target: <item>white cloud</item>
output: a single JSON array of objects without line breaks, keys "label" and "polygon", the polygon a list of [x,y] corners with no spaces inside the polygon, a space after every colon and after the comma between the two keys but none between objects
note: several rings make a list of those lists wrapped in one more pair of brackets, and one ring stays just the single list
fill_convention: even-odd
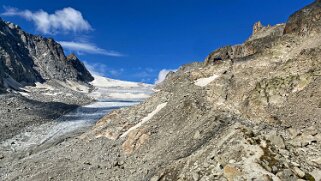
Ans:
[{"label": "white cloud", "polygon": [[65,9],[55,11],[52,15],[45,11],[41,10],[34,12],[27,10],[20,10],[16,8],[10,7],[4,7],[5,12],[0,15],[5,16],[19,16],[26,19],[26,20],[31,21],[36,25],[37,30],[43,33],[48,34],[56,33],[61,32],[76,32],[87,31],[92,30],[92,28],[88,21],[84,19],[80,11],[74,9],[70,7],[64,8]]},{"label": "white cloud", "polygon": [[117,69],[113,69],[106,66],[105,64],[101,63],[91,63],[84,61],[84,63],[86,67],[92,75],[97,75],[107,77],[116,77],[121,75],[125,70],[123,68]]},{"label": "white cloud", "polygon": [[92,75],[96,75],[103,76],[105,75],[107,70],[107,66],[104,64],[97,63],[93,64],[91,64],[85,61],[82,62],[86,65],[85,66]]},{"label": "white cloud", "polygon": [[109,50],[107,50],[100,48],[93,44],[89,43],[80,42],[76,42],[70,41],[72,42],[62,41],[61,41],[57,43],[59,43],[66,49],[73,51],[79,52],[81,53],[98,54],[109,56],[113,56],[117,57],[124,56],[120,53],[115,51]]},{"label": "white cloud", "polygon": [[162,69],[159,73],[158,77],[155,81],[155,84],[158,84],[165,80],[166,77],[168,73],[173,72],[174,72],[178,69]]}]

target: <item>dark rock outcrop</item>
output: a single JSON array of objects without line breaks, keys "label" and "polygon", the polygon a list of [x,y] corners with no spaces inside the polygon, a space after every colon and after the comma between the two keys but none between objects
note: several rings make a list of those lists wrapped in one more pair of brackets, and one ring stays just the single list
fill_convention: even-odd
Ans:
[{"label": "dark rock outcrop", "polygon": [[263,26],[261,22],[259,20],[258,22],[254,24],[253,29],[253,34],[255,34],[264,28],[263,27]]},{"label": "dark rock outcrop", "polygon": [[26,33],[18,26],[0,19],[0,68],[1,72],[0,77],[0,87],[4,87],[4,83],[6,76],[14,80],[22,85],[32,85],[36,82],[43,82],[47,80],[62,80],[60,81],[70,80],[82,82],[87,82],[93,80],[93,78],[83,64],[73,54],[73,58],[71,61],[66,57],[60,44],[59,44],[52,39]]},{"label": "dark rock outcrop", "polygon": [[4,90],[3,87],[4,89],[4,85],[2,77],[4,77],[4,65],[2,61],[0,61],[0,93],[5,91]]},{"label": "dark rock outcrop", "polygon": [[241,45],[228,46],[220,48],[211,53],[205,60],[205,65],[207,65],[226,60],[243,60],[248,58],[251,56],[262,54],[266,50],[272,47],[275,43],[278,40],[282,37],[285,25],[284,24],[280,24],[273,26],[264,26],[260,23],[255,23],[253,27],[253,33],[251,37]]},{"label": "dark rock outcrop", "polygon": [[84,64],[77,58],[75,54],[69,54],[71,55],[67,56],[66,60],[68,64],[72,65],[73,68],[77,70],[77,79],[85,82],[89,82],[94,80],[93,76],[90,73],[86,68]]},{"label": "dark rock outcrop", "polygon": [[302,36],[311,34],[315,34],[321,32],[321,1],[319,0],[316,1],[310,5],[298,11],[292,15],[290,17],[286,25],[284,32],[286,34],[297,34]]}]

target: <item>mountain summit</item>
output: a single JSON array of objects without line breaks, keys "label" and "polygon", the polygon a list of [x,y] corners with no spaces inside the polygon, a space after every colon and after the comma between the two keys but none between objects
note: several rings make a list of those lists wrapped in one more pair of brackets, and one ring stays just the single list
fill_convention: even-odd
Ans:
[{"label": "mountain summit", "polygon": [[85,83],[92,81],[93,78],[80,60],[74,55],[66,57],[60,44],[59,44],[52,39],[34,35],[25,32],[19,27],[10,22],[6,22],[1,19],[0,20],[0,88],[10,88],[17,89],[14,85],[20,84],[21,86],[32,85],[37,82],[43,82],[47,80],[57,80],[64,81],[68,80],[77,81]]},{"label": "mountain summit", "polygon": [[284,33],[287,34],[291,34],[296,33],[294,34],[302,35],[317,34],[321,32],[321,1],[317,0],[312,4],[302,9],[295,13],[291,16],[290,17],[285,28]]}]

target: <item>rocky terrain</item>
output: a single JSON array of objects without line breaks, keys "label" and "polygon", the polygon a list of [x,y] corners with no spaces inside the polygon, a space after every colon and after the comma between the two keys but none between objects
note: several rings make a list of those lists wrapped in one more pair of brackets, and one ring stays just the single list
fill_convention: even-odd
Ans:
[{"label": "rocky terrain", "polygon": [[20,29],[18,26],[11,23],[0,20],[0,56],[1,64],[0,69],[2,73],[0,78],[2,83],[2,87],[17,89],[17,85],[34,85],[35,82],[44,82],[47,80],[58,80],[63,81],[67,80],[89,82],[94,79],[84,66],[74,54],[66,57],[60,44],[59,44],[52,39],[29,34]]},{"label": "rocky terrain", "polygon": [[52,120],[74,109],[80,105],[86,104],[94,100],[86,94],[94,88],[88,83],[95,80],[80,60],[73,54],[66,57],[61,46],[52,39],[30,34],[25,32],[18,26],[0,19],[0,115],[0,141],[10,138],[21,131],[30,126],[35,126]]},{"label": "rocky terrain", "polygon": [[293,14],[285,24],[264,27],[261,23],[256,23],[253,29],[253,35],[241,45],[223,47],[210,54],[203,63],[195,63],[183,66],[176,72],[170,73],[163,82],[155,88],[159,91],[143,103],[133,107],[116,110],[105,116],[90,130],[80,136],[68,139],[40,152],[15,159],[4,154],[0,159],[0,179],[7,180],[146,180],[156,181],[177,180],[229,180],[255,180],[259,181],[282,180],[297,181],[301,180],[316,181],[321,180],[321,59],[321,1],[317,0],[312,4]]}]

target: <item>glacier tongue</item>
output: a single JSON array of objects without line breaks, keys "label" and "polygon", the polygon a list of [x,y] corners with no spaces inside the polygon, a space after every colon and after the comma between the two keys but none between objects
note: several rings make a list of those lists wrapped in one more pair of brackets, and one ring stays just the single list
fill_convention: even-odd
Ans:
[{"label": "glacier tongue", "polygon": [[80,133],[85,129],[93,125],[104,116],[113,110],[138,104],[144,99],[148,97],[153,93],[152,89],[153,85],[144,84],[140,83],[128,82],[110,79],[98,76],[97,75],[92,83],[96,89],[91,93],[89,95],[98,101],[88,105],[82,106],[55,120],[41,125],[37,127],[31,127],[28,131],[20,133],[11,139],[5,140],[4,142],[0,143],[1,147],[14,151],[31,151],[40,150],[56,143],[64,139],[72,134]]},{"label": "glacier tongue", "polygon": [[116,109],[123,107],[131,106],[140,103],[137,101],[108,101],[106,100],[93,103],[92,104],[80,107],[73,111],[63,116],[52,122],[46,123],[41,125],[37,127],[34,127],[27,131],[17,135],[11,139],[4,141],[1,146],[12,150],[13,151],[20,151],[33,150],[39,146],[43,146],[50,145],[59,140],[73,133],[78,132],[93,125],[102,117],[109,112]]},{"label": "glacier tongue", "polygon": [[153,85],[142,83],[133,82],[116,80],[103,77],[102,76],[94,75],[94,79],[95,80],[90,83],[95,87],[95,90],[89,94],[89,96],[95,99],[105,99],[126,100],[140,100],[148,98],[152,93],[154,93],[153,89]]}]

